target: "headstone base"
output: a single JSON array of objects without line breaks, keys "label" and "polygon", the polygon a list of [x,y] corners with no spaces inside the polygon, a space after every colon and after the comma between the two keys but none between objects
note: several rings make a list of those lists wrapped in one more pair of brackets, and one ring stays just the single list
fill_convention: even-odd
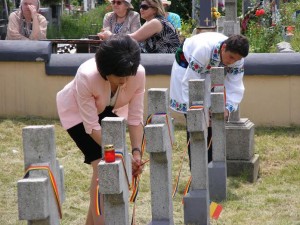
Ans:
[{"label": "headstone base", "polygon": [[249,160],[227,160],[227,172],[228,176],[246,176],[246,178],[249,182],[253,183],[257,181],[259,173],[259,156],[260,155],[256,154]]},{"label": "headstone base", "polygon": [[238,121],[232,121],[226,124],[226,159],[229,160],[249,160],[253,157],[254,153],[254,131],[255,125],[247,118],[242,118]]},{"label": "headstone base", "polygon": [[184,198],[184,224],[195,225],[206,225],[210,224],[209,211],[209,204],[210,206],[209,199],[209,191],[207,190],[191,190]]},{"label": "headstone base", "polygon": [[219,202],[225,200],[226,200],[227,186],[226,184],[227,176],[226,162],[213,162],[212,160],[212,162],[208,164],[209,184],[209,188],[210,200],[216,201]]}]

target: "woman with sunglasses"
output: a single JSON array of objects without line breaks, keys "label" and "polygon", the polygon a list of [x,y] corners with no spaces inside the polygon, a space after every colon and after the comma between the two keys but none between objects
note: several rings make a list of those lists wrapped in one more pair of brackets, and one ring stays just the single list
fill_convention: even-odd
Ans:
[{"label": "woman with sunglasses", "polygon": [[[134,39],[141,43],[141,49],[143,53],[175,53],[180,44],[179,38],[175,28],[173,26],[165,17],[165,12],[161,0],[145,0],[141,2],[140,9],[141,17],[146,20],[142,27],[133,33],[128,35]],[[109,31],[105,30],[98,34],[99,38],[104,40],[113,34]]]},{"label": "woman with sunglasses", "polygon": [[139,29],[141,26],[139,13],[132,11],[133,7],[131,3],[131,0],[112,0],[111,3],[113,11],[113,12],[106,13],[103,20],[103,28],[104,30],[108,30],[115,34],[121,33],[126,34],[132,33]]}]

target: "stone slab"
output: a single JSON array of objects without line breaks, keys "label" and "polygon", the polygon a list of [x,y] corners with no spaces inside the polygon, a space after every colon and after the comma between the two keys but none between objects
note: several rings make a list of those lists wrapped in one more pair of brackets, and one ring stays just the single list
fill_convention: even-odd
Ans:
[{"label": "stone slab", "polygon": [[207,190],[194,190],[189,192],[185,197],[184,195],[184,224],[193,225],[209,225],[210,223],[209,210],[209,204],[210,206],[209,199],[209,191]]},{"label": "stone slab", "polygon": [[128,190],[125,191],[119,194],[110,194],[104,195],[104,207],[105,225],[116,225],[120,224],[125,225],[129,225],[129,203],[128,199],[129,197]]},{"label": "stone slab", "polygon": [[108,144],[113,144],[116,152],[117,151],[118,151],[123,153],[125,158],[125,154],[124,143],[126,143],[126,122],[125,118],[121,117],[106,117],[102,120],[101,124],[102,128],[102,152],[104,156],[104,146]]},{"label": "stone slab", "polygon": [[211,112],[214,113],[222,113],[224,114],[225,107],[224,100],[224,93],[219,93],[221,92],[213,93],[215,92],[211,93]]},{"label": "stone slab", "polygon": [[235,21],[224,21],[224,27],[223,31],[224,35],[229,36],[235,34],[240,34],[240,23]]},{"label": "stone slab", "polygon": [[227,171],[226,162],[215,162],[213,161],[208,164],[209,184],[209,188],[210,200],[218,202],[226,200],[227,196]]},{"label": "stone slab", "polygon": [[227,123],[226,126],[226,156],[227,160],[249,160],[253,157],[254,153],[254,124],[250,121],[248,120],[244,123],[234,123],[236,124],[231,123]]},{"label": "stone slab", "polygon": [[[145,127],[145,136],[146,136],[148,140],[153,140],[151,141],[146,141],[146,146],[147,152],[152,153],[166,152],[171,146],[170,142],[168,129],[166,124],[150,124]],[[162,137],[166,137],[167,138],[162,138]]]},{"label": "stone slab", "polygon": [[47,218],[50,214],[49,207],[48,178],[43,177],[41,178],[28,178],[19,180],[17,184],[18,190],[18,197],[19,219],[22,220],[42,220]]},{"label": "stone slab", "polygon": [[39,163],[50,163],[50,167],[56,179],[58,175],[56,172],[56,159],[55,136],[54,125],[45,125],[43,126],[28,126],[23,128],[22,131],[23,144],[24,158],[25,169],[27,169],[29,165]]},{"label": "stone slab", "polygon": [[236,177],[239,176],[245,176],[246,180],[252,183],[256,182],[259,176],[259,156],[260,155],[256,154],[250,159],[252,160],[227,160],[227,175],[230,176]]},{"label": "stone slab", "polygon": [[224,67],[212,67],[210,72],[211,80],[211,84],[212,86],[217,85],[224,85],[225,74],[224,73]]},{"label": "stone slab", "polygon": [[212,115],[212,119],[211,123],[212,129],[212,139],[213,157],[213,161],[226,161],[226,134],[224,118],[224,111],[223,113],[213,114]]},{"label": "stone slab", "polygon": [[205,79],[193,79],[189,80],[189,106],[195,105],[199,105],[194,103],[200,103],[204,104],[205,96]]},{"label": "stone slab", "polygon": [[204,111],[203,108],[201,109],[188,109],[187,114],[187,128],[188,132],[195,132],[204,131],[207,126],[204,115]]},{"label": "stone slab", "polygon": [[123,167],[121,159],[111,163],[107,163],[103,160],[99,162],[98,167],[99,188],[101,193],[104,194],[120,194],[123,190],[124,187],[126,187],[124,182],[126,181],[124,178],[125,176]]},{"label": "stone slab", "polygon": [[148,91],[148,114],[150,115],[158,113],[164,113],[168,114],[169,112],[169,98],[168,89],[166,88],[150,88]]}]

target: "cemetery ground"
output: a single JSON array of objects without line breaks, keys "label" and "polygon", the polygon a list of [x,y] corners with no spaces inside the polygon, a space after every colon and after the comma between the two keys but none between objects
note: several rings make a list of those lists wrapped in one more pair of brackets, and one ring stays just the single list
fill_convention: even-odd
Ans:
[{"label": "cemetery ground", "polygon": [[[300,225],[300,126],[293,126],[285,128],[277,128],[255,127],[255,153],[260,154],[260,177],[256,183],[248,183],[243,177],[233,178],[228,178],[227,200],[221,203],[223,210],[218,220],[211,220],[211,224],[242,225]],[[80,152],[73,142],[62,128],[58,120],[48,120],[37,118],[27,118],[5,119],[1,118],[0,123],[0,155],[1,159],[0,168],[0,225],[27,224],[27,221],[18,221],[17,182],[24,176],[24,164],[22,144],[22,128],[29,125],[40,125],[51,124],[55,125],[56,143],[56,156],[64,167],[66,200],[62,206],[63,216],[61,225],[84,225],[89,199],[89,189],[91,169],[88,165],[83,164],[83,158]],[[186,134],[183,127],[175,126],[176,142],[173,147],[173,185],[179,172],[182,158],[184,157],[183,168],[180,177],[178,191],[174,199],[174,220],[176,225],[183,225],[183,207],[182,202],[183,192],[190,174],[189,171],[187,154],[183,157],[183,153],[186,148]],[[136,225],[147,225],[151,219],[151,194],[149,176],[149,165],[146,165],[141,181],[139,194],[137,200]],[[148,159],[148,155],[145,151],[144,159]]]}]

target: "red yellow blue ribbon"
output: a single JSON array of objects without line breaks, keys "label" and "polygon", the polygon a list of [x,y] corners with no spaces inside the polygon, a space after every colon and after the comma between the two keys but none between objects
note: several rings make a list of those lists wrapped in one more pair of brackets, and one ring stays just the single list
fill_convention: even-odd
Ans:
[{"label": "red yellow blue ribbon", "polygon": [[49,166],[32,166],[32,165],[28,167],[25,172],[24,178],[27,178],[29,174],[30,171],[35,170],[47,170],[49,175],[49,176],[52,186],[55,196],[55,198],[59,214],[61,220],[62,218],[62,212],[60,200],[59,196],[59,192],[57,186],[55,178]]}]

